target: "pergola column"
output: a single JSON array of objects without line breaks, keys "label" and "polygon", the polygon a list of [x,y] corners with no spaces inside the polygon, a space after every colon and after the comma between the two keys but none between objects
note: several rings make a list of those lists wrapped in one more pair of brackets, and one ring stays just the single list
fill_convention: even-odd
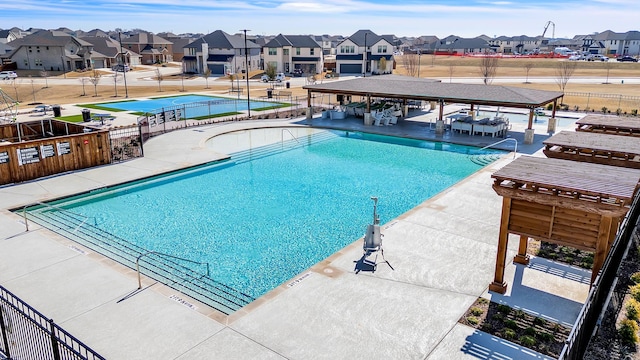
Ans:
[{"label": "pergola column", "polygon": [[364,125],[372,125],[373,123],[371,116],[371,103],[370,96],[371,95],[367,94],[366,99],[366,107],[364,113]]},{"label": "pergola column", "polygon": [[435,131],[436,135],[442,135],[444,132],[444,125],[443,114],[444,102],[441,98],[439,101],[439,113],[438,118],[436,121],[436,127]]},{"label": "pergola column", "polygon": [[496,263],[493,282],[489,286],[489,290],[497,293],[504,294],[507,289],[507,285],[504,280],[504,276],[506,261],[506,256],[508,241],[508,227],[511,210],[511,198],[504,196],[503,201],[501,221],[498,243]]},{"label": "pergola column", "polygon": [[527,236],[522,235],[520,236],[518,253],[514,258],[514,262],[517,263],[524,265],[528,265],[529,263],[530,258],[528,254],[527,255],[528,241],[529,237]]},{"label": "pergola column", "polygon": [[555,99],[553,103],[552,113],[551,116],[548,121],[547,133],[552,134],[556,132],[557,122],[556,115],[557,99]]},{"label": "pergola column", "polygon": [[534,109],[530,108],[529,114],[528,125],[527,129],[525,129],[524,138],[524,144],[532,144],[534,140],[534,129],[532,128],[534,115]]},{"label": "pergola column", "polygon": [[306,118],[307,120],[311,120],[313,115],[313,112],[311,100],[312,93],[310,89],[308,89],[307,92],[307,109]]}]

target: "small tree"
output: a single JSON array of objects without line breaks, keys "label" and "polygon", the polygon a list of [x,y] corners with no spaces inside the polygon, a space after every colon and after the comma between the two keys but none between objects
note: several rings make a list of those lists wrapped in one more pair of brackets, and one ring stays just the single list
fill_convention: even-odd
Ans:
[{"label": "small tree", "polygon": [[269,63],[266,68],[265,71],[265,73],[269,78],[271,80],[275,79],[277,70],[275,65],[271,63]]},{"label": "small tree", "polygon": [[82,85],[82,95],[80,96],[86,96],[85,87],[85,86],[90,80],[90,79],[86,77],[83,77],[79,79]]},{"label": "small tree", "polygon": [[208,66],[204,68],[203,73],[205,79],[206,85],[205,89],[209,89],[208,80],[211,74],[211,70]]},{"label": "small tree", "polygon": [[157,68],[155,69],[156,75],[156,79],[158,83],[159,88],[159,92],[162,92],[161,84],[164,79],[164,77],[159,68]]},{"label": "small tree", "polygon": [[387,61],[385,57],[381,57],[378,63],[378,69],[379,73],[385,74],[386,73],[387,65]]},{"label": "small tree", "polygon": [[401,59],[402,59],[402,64],[406,71],[408,76],[416,77],[418,73],[419,57],[419,55],[417,54],[404,54]]},{"label": "small tree", "polygon": [[491,84],[496,74],[498,66],[498,58],[490,56],[485,56],[481,58],[480,65],[480,71],[483,81],[485,85]]},{"label": "small tree", "polygon": [[93,69],[92,74],[88,79],[93,84],[94,88],[95,97],[97,97],[98,96],[97,87],[101,78],[101,73],[99,72],[95,69]]},{"label": "small tree", "polygon": [[452,63],[450,63],[448,67],[449,76],[450,80],[450,84],[452,81],[452,77],[455,70],[455,65]]},{"label": "small tree", "polygon": [[529,76],[530,70],[534,67],[534,63],[532,62],[528,62],[523,65],[523,66],[525,70],[526,75],[525,84],[529,84],[528,78]]},{"label": "small tree", "polygon": [[45,87],[43,88],[48,88],[48,80],[49,72],[46,70],[41,70],[40,72],[41,78],[42,76],[45,80]]},{"label": "small tree", "polygon": [[113,76],[114,90],[114,97],[118,97],[117,86],[117,85],[120,80],[119,73],[117,72],[115,72]]},{"label": "small tree", "polygon": [[559,61],[556,66],[556,82],[560,88],[560,90],[564,92],[566,86],[573,74],[577,66],[577,62],[567,61]]}]

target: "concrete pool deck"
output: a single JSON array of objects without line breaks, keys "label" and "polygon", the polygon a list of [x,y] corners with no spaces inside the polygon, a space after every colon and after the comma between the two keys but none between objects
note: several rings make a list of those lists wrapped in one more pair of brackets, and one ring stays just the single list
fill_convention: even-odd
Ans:
[{"label": "concrete pool deck", "polygon": [[[147,278],[143,279],[143,290],[138,292],[135,272],[34,224],[27,233],[20,216],[7,210],[34,203],[212,161],[225,156],[206,147],[203,142],[216,134],[258,126],[280,126],[295,122],[303,124],[306,120],[295,119],[277,121],[233,122],[177,131],[153,138],[145,144],[145,157],[119,164],[95,168],[26,183],[0,188],[0,283],[108,359],[192,359],[213,358],[230,359],[263,358],[267,359],[352,358],[488,359],[492,358],[535,359],[546,357],[456,322],[478,297],[482,296],[568,324],[573,323],[587,295],[590,272],[535,258],[529,266],[508,264],[506,277],[510,288],[505,295],[490,294],[486,289],[493,278],[502,200],[491,188],[491,174],[512,160],[513,156],[506,156],[383,226],[385,255],[395,270],[381,263],[376,272],[354,272],[354,262],[362,256],[362,244],[359,240],[290,280],[245,308],[227,317]],[[428,113],[411,127],[364,127],[352,118],[339,123],[334,120],[332,126],[390,133],[422,130],[425,138],[436,135],[426,130]],[[538,156],[544,134],[532,145],[518,149]],[[515,255],[518,239],[514,236],[509,243],[509,257]],[[469,141],[495,141],[471,136]],[[322,126],[320,119],[314,118],[312,124]],[[513,128],[512,136],[518,138],[518,128]]]}]

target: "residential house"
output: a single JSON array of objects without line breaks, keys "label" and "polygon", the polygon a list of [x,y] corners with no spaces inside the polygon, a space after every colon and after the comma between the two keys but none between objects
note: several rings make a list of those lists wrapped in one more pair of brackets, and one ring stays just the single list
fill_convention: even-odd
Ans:
[{"label": "residential house", "polygon": [[625,33],[618,33],[608,30],[601,33],[579,36],[582,40],[582,50],[592,54],[615,55],[640,55],[640,32],[636,31],[629,31]]},{"label": "residential house", "polygon": [[201,36],[177,35],[169,32],[156,34],[159,36],[171,42],[173,51],[172,56],[173,61],[177,62],[181,62],[184,55],[184,47],[196,39]]},{"label": "residential house", "polygon": [[[92,58],[93,68],[111,68],[116,65],[123,63],[133,67],[141,64],[141,56],[130,50],[124,48],[119,41],[108,37],[98,36],[96,37],[83,37],[80,39],[92,44],[93,48]],[[119,56],[122,53],[124,57]]]},{"label": "residential house", "polygon": [[509,37],[505,36],[501,36],[493,38],[485,37],[486,40],[490,45],[494,52],[505,54],[522,54],[539,51],[541,48],[545,47],[548,40],[541,37],[531,37],[523,35]]},{"label": "residential house", "polygon": [[323,54],[321,45],[311,36],[307,35],[284,35],[280,34],[265,45],[263,49],[263,54],[265,67],[270,66],[274,66],[277,72],[292,73],[294,69],[299,70],[306,74],[317,74],[323,71]]},{"label": "residential house", "polygon": [[10,59],[17,64],[17,69],[59,71],[71,71],[92,68],[92,58],[93,44],[63,32],[42,30],[11,42],[11,45],[14,49],[10,55]]},{"label": "residential house", "polygon": [[22,37],[24,37],[25,33],[24,35],[21,29],[13,27],[15,28],[4,30],[0,30],[0,43],[5,44]]},{"label": "residential house", "polygon": [[172,42],[154,34],[147,32],[141,32],[125,37],[123,33],[121,41],[124,47],[129,50],[140,55],[143,66],[144,65],[163,63],[173,61],[173,44]]},{"label": "residential house", "polygon": [[[360,30],[355,33],[337,45],[336,54],[336,71],[341,74],[378,74],[391,73],[393,68],[394,38],[392,35],[386,35],[380,36],[369,30]],[[381,61],[384,57],[385,61]],[[384,68],[380,67],[384,64]]]},{"label": "residential house", "polygon": [[319,36],[313,36],[313,39],[321,46],[323,55],[335,55],[335,48],[334,43],[328,35],[321,35]]},{"label": "residential house", "polygon": [[453,55],[461,55],[479,53],[490,53],[494,52],[493,48],[486,39],[480,37],[472,38],[462,38],[453,36],[449,36],[438,43],[434,44],[434,51],[438,53],[445,53]]},{"label": "residential house", "polygon": [[[222,75],[230,73],[245,73],[254,69],[259,69],[260,61],[260,53],[261,47],[243,36],[227,34],[219,29],[198,39],[190,43],[184,47],[183,68],[185,72],[192,73],[203,74],[205,68],[208,68],[212,75]],[[245,54],[245,47],[247,50]]]}]

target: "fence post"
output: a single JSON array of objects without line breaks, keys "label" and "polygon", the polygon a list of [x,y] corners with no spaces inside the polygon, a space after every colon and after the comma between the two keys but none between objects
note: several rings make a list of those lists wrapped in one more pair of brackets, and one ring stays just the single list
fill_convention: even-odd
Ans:
[{"label": "fence post", "polygon": [[49,319],[52,348],[53,356],[54,356],[54,360],[61,360],[60,356],[58,344],[58,340],[55,335],[55,325],[53,320]]},{"label": "fence post", "polygon": [[11,357],[9,345],[7,335],[7,331],[5,323],[3,316],[3,309],[0,305],[0,333],[2,333],[2,338],[4,346],[5,352],[5,354],[9,360]]}]

